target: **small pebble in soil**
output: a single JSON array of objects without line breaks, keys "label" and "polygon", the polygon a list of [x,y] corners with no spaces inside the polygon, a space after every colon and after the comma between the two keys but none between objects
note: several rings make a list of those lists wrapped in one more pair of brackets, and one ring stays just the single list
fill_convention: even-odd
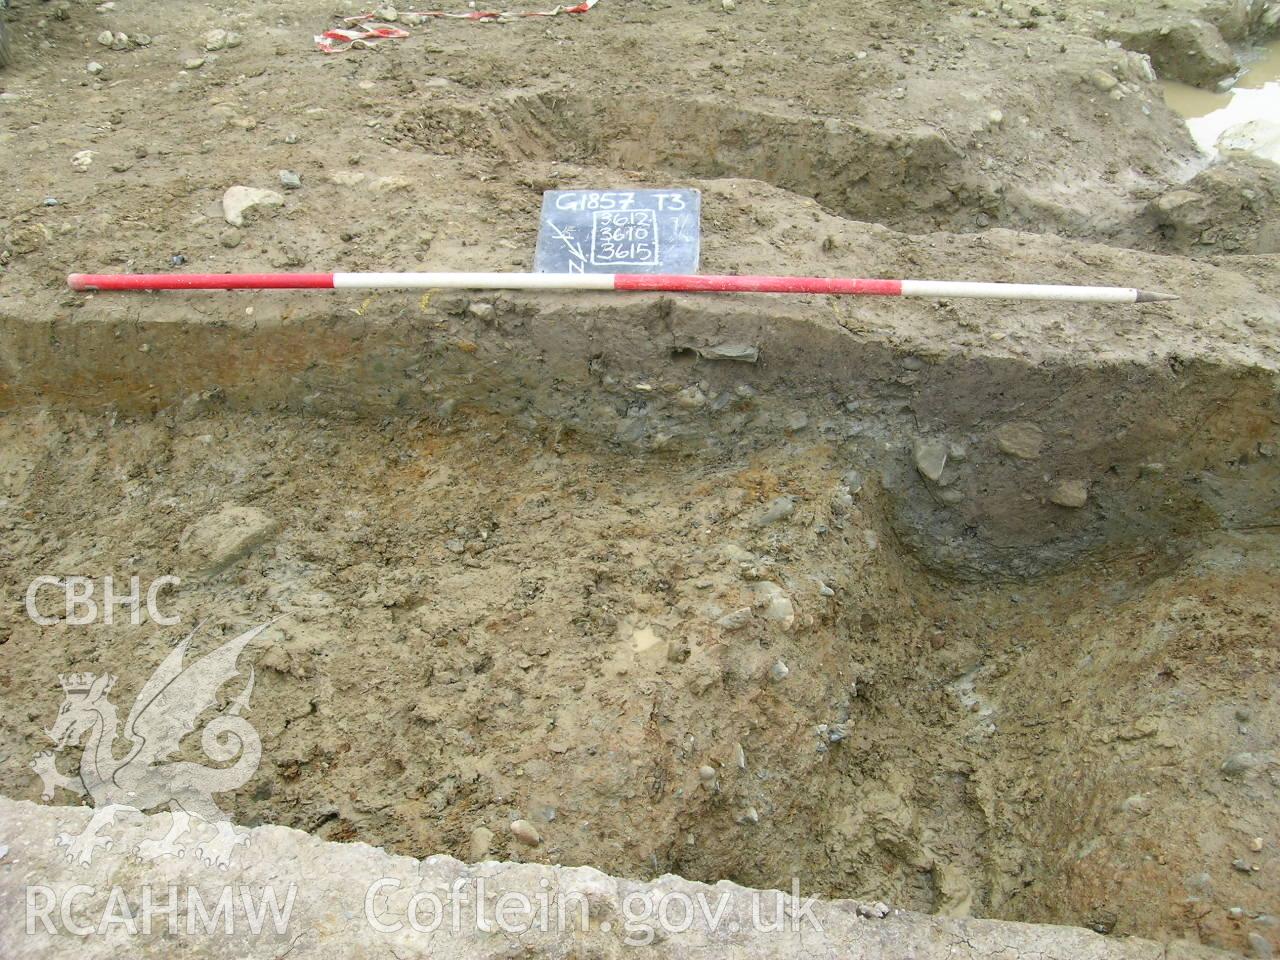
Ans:
[{"label": "small pebble in soil", "polygon": [[779,658],[770,669],[769,674],[770,679],[775,682],[780,682],[786,678],[791,671],[783,661]]},{"label": "small pebble in soil", "polygon": [[1227,779],[1243,779],[1262,764],[1257,755],[1247,752],[1240,752],[1227,757],[1221,767],[1221,771]]},{"label": "small pebble in soil", "polygon": [[281,185],[286,189],[299,189],[302,185],[299,173],[286,169],[281,169],[278,174]]},{"label": "small pebble in soil", "polygon": [[373,192],[384,193],[398,192],[410,189],[412,185],[412,181],[405,177],[393,176],[383,176],[376,178],[368,184],[368,189]]},{"label": "small pebble in soil", "polygon": [[750,622],[753,616],[752,608],[742,607],[721,616],[715,624],[725,630],[731,631],[743,628]]},{"label": "small pebble in soil", "polygon": [[96,61],[90,61],[87,65],[86,69],[89,74],[96,76],[102,73],[104,68],[102,64]]},{"label": "small pebble in soil", "polygon": [[[254,507],[225,503],[220,508],[199,518],[183,532],[179,541],[178,558],[184,579],[188,576],[209,577],[215,576],[242,560],[271,539],[280,527],[274,518]],[[150,351],[150,344],[143,344],[142,350]]]},{"label": "small pebble in soil", "polygon": [[534,825],[527,820],[517,819],[510,824],[511,834],[521,843],[530,846],[538,846],[543,840]]},{"label": "small pebble in soil", "polygon": [[284,197],[274,191],[237,185],[226,190],[222,202],[224,218],[231,226],[242,227],[248,218],[255,217],[272,212],[284,204]]},{"label": "small pebble in soil", "polygon": [[211,51],[215,51],[238,46],[242,40],[237,33],[220,29],[214,29],[204,34],[202,38],[204,49]]},{"label": "small pebble in soil", "polygon": [[1054,488],[1049,497],[1050,501],[1056,505],[1071,509],[1079,509],[1086,504],[1088,497],[1088,486],[1086,481],[1074,479],[1060,481]]},{"label": "small pebble in soil", "polygon": [[1114,75],[1107,71],[1099,69],[1092,72],[1090,76],[1090,80],[1097,89],[1103,92],[1110,92],[1118,85],[1118,81]]},{"label": "small pebble in soil", "polygon": [[756,527],[763,527],[788,517],[794,512],[795,498],[790,496],[779,496],[769,503],[753,522]]},{"label": "small pebble in soil", "polygon": [[946,443],[940,440],[927,438],[919,438],[913,442],[912,452],[914,463],[919,473],[927,479],[935,483],[939,481],[945,468],[948,457],[948,449]]},{"label": "small pebble in soil", "polygon": [[696,385],[691,385],[681,390],[675,397],[676,405],[682,408],[691,410],[703,407],[707,401],[705,393]]},{"label": "small pebble in soil", "polygon": [[790,629],[795,622],[795,608],[791,600],[778,584],[767,581],[758,582],[752,592],[757,596],[756,607],[761,610],[765,619],[778,623],[785,629]]},{"label": "small pebble in soil", "polygon": [[995,432],[994,437],[998,448],[1001,452],[1019,459],[1034,460],[1040,457],[1045,441],[1044,433],[1037,425],[1023,421],[1014,421],[1000,426]]}]

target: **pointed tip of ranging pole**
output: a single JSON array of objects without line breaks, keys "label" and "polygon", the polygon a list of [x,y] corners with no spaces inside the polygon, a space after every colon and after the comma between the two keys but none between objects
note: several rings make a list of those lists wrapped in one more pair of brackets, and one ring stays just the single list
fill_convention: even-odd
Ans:
[{"label": "pointed tip of ranging pole", "polygon": [[1176,295],[1164,293],[1138,290],[1135,301],[1141,303],[1147,302],[1170,301],[1181,299]]}]

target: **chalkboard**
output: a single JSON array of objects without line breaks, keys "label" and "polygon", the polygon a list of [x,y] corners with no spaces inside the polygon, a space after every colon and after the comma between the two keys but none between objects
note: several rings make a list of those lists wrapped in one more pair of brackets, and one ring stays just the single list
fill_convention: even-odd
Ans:
[{"label": "chalkboard", "polygon": [[700,192],[694,189],[611,190],[545,190],[533,269],[542,273],[638,273],[693,274],[698,271],[700,246]]}]

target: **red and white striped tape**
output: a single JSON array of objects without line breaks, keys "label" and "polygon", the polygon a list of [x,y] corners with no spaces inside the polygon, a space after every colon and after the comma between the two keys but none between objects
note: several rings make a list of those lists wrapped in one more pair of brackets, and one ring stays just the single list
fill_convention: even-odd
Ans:
[{"label": "red and white striped tape", "polygon": [[779,276],[453,272],[449,273],[367,272],[363,273],[192,274],[72,274],[66,279],[72,290],[85,291],[232,289],[474,289],[785,293],[1067,301],[1109,303],[1128,303],[1178,299],[1174,296],[1124,287],[915,280]]},{"label": "red and white striped tape", "polygon": [[371,47],[375,45],[375,41],[383,39],[402,39],[410,36],[409,31],[384,25],[379,25],[360,30],[342,29],[331,29],[314,38],[317,48],[323,53],[339,53],[350,49]]},{"label": "red and white striped tape", "polygon": [[[407,38],[411,35],[407,30],[384,23],[369,23],[380,19],[374,12],[343,18],[346,24],[370,24],[362,29],[331,29],[314,38],[317,48],[323,53],[338,53],[358,47],[372,47],[378,40]],[[600,0],[583,0],[571,6],[559,6],[543,11],[491,11],[471,10],[464,12],[432,11],[400,11],[397,17],[416,18],[442,18],[492,22],[510,22],[525,18],[557,16],[561,14],[585,14],[597,4]]]}]

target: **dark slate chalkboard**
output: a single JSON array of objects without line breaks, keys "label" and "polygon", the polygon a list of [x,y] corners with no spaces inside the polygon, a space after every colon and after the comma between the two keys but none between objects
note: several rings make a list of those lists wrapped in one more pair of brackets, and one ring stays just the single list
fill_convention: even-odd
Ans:
[{"label": "dark slate chalkboard", "polygon": [[641,189],[637,190],[554,190],[545,192],[533,269],[542,273],[640,273],[693,274],[698,271],[700,246],[700,191],[684,189]]}]

